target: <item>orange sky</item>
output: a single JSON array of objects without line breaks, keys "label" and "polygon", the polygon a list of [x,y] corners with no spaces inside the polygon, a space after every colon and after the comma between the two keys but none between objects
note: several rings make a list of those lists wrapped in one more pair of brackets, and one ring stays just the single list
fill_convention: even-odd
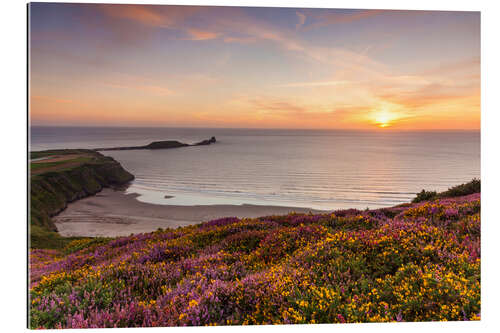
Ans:
[{"label": "orange sky", "polygon": [[52,4],[31,4],[30,113],[32,125],[131,126],[227,127],[264,128],[425,129],[480,129],[480,59],[479,12],[432,12],[264,8]]}]

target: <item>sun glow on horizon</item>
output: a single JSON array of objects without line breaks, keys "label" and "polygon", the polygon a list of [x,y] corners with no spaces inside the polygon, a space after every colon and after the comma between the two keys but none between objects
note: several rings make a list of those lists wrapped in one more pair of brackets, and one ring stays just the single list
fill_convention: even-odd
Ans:
[{"label": "sun glow on horizon", "polygon": [[397,121],[398,120],[402,118],[401,115],[394,111],[390,111],[389,107],[384,107],[381,109],[375,110],[371,116],[371,122],[375,125],[380,128],[385,128],[393,126]]}]

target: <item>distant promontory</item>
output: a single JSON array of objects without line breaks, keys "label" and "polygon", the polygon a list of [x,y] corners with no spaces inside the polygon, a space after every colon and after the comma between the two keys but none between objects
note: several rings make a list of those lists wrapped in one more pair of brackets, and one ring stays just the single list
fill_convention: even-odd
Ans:
[{"label": "distant promontory", "polygon": [[186,147],[192,146],[209,145],[216,142],[216,139],[213,135],[211,138],[192,144],[188,144],[173,140],[163,141],[159,141],[151,142],[150,144],[142,146],[117,147],[107,148],[97,148],[93,150],[97,151],[101,151],[122,150],[131,150],[152,149],[150,150],[159,149],[168,149]]}]

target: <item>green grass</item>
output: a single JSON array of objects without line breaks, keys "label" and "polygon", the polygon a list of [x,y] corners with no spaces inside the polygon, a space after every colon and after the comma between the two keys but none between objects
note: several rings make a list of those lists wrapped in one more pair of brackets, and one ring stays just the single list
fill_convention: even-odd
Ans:
[{"label": "green grass", "polygon": [[109,242],[115,238],[99,237],[88,237],[76,238],[74,237],[70,242],[65,245],[61,252],[66,255],[85,249],[89,249],[109,243]]},{"label": "green grass", "polygon": [[96,152],[92,150],[84,149],[58,149],[54,150],[36,151],[31,151],[30,154],[30,159],[34,159],[44,157],[55,155],[59,155],[80,154],[96,154]]},{"label": "green grass", "polygon": [[58,165],[62,166],[65,164],[78,162],[76,163],[83,163],[91,161],[93,159],[90,157],[79,157],[77,158],[60,161],[54,162],[41,162],[31,163],[31,170],[34,171],[50,167],[58,166]]},{"label": "green grass", "polygon": [[30,238],[31,242],[30,247],[33,248],[63,250],[71,241],[79,239],[85,239],[89,237],[64,237],[60,236],[57,232],[49,231],[42,227],[35,225],[31,225],[30,230]]},{"label": "green grass", "polygon": [[[103,245],[109,242],[113,238],[101,237],[66,237],[60,236],[57,232],[49,231],[42,227],[33,224],[30,229],[31,239],[30,247],[33,249],[49,249],[58,250],[65,254],[69,254],[90,246]],[[80,242],[73,242],[76,240]]]},{"label": "green grass", "polygon": [[34,152],[30,152],[30,159],[35,159],[52,155],[55,155],[51,152],[47,152],[43,151],[39,152],[40,151],[36,151]]},{"label": "green grass", "polygon": [[42,163],[44,162],[31,163],[31,170],[34,171],[45,168],[60,165],[68,162],[66,161],[60,161],[56,162],[50,162]]}]

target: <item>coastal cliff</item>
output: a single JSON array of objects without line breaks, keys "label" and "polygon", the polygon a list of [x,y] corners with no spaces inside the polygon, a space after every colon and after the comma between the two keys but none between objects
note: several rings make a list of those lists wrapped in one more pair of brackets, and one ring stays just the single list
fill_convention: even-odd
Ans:
[{"label": "coastal cliff", "polygon": [[61,248],[75,237],[63,237],[59,235],[57,228],[51,218],[59,213],[67,207],[68,203],[96,194],[106,187],[118,187],[134,179],[133,175],[125,170],[118,162],[111,157],[105,156],[98,152],[107,150],[166,149],[205,145],[209,145],[216,142],[215,137],[192,144],[187,144],[177,141],[156,141],[144,146],[86,149],[65,149],[30,152],[30,239],[32,248]]},{"label": "coastal cliff", "polygon": [[[126,171],[116,160],[91,150],[51,150],[53,151],[33,152],[31,156],[45,159],[31,162],[30,211],[30,222],[32,229],[36,231],[51,232],[58,231],[50,218],[65,209],[68,203],[97,193],[104,188],[122,185],[134,179],[133,175]],[[32,240],[36,242],[36,232],[31,232]]]}]

